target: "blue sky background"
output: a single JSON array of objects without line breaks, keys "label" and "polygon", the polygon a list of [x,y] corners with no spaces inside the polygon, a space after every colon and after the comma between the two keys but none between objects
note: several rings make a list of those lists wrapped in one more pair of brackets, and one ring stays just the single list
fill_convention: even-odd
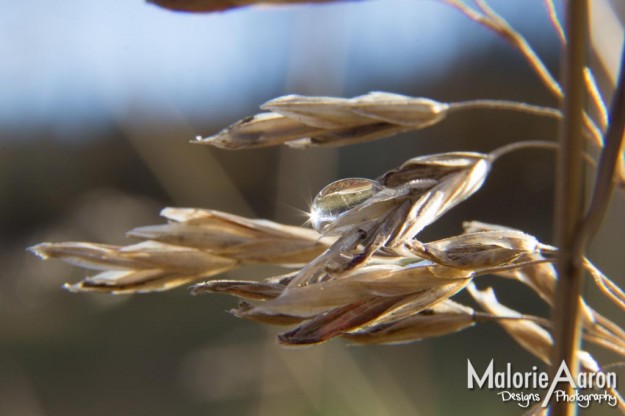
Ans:
[{"label": "blue sky background", "polygon": [[[106,118],[107,111],[122,112],[128,105],[140,105],[148,115],[159,116],[159,107],[164,101],[187,119],[208,122],[233,121],[243,109],[251,109],[271,97],[276,89],[289,93],[298,92],[298,84],[289,81],[294,71],[308,70],[314,75],[318,65],[323,65],[318,86],[328,94],[347,95],[358,93],[363,84],[372,89],[410,78],[430,82],[438,76],[445,76],[445,68],[461,56],[470,54],[473,49],[501,41],[486,30],[469,30],[476,25],[448,6],[429,0],[395,0],[343,3],[315,6],[297,6],[281,8],[249,8],[209,15],[174,13],[137,0],[66,0],[58,2],[0,0],[0,124],[16,129],[43,124],[68,129],[68,138],[76,127]],[[527,2],[492,1],[493,6],[508,18],[534,42],[545,39],[552,43],[555,37],[544,32],[545,20],[542,0]]]}]

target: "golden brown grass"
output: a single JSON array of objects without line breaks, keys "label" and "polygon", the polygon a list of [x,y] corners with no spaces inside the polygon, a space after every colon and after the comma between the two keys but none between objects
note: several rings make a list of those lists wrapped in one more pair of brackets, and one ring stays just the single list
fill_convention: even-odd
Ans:
[{"label": "golden brown grass", "polygon": [[[99,272],[66,288],[79,292],[133,293],[165,290],[214,276],[244,264],[271,264],[290,268],[287,274],[263,280],[209,280],[192,286],[192,294],[225,293],[242,299],[234,315],[268,324],[291,326],[277,338],[280,344],[292,346],[316,344],[338,337],[357,344],[403,343],[450,334],[483,322],[498,322],[515,342],[548,365],[554,362],[553,328],[561,328],[563,317],[551,319],[526,315],[500,304],[492,288],[478,289],[475,281],[483,275],[495,275],[525,284],[550,306],[557,305],[559,279],[553,264],[560,259],[561,249],[542,243],[529,234],[503,226],[467,221],[464,233],[437,241],[420,241],[419,233],[479,190],[489,174],[491,165],[507,153],[529,147],[558,147],[552,143],[527,142],[496,149],[488,154],[469,152],[452,152],[414,157],[375,179],[347,178],[328,185],[314,200],[310,216],[314,230],[202,209],[166,208],[162,213],[170,223],[134,229],[127,235],[144,241],[125,247],[88,243],[42,243],[30,249],[41,258],[55,258]],[[566,111],[513,101],[481,100],[453,103],[380,92],[375,92],[353,98],[286,96],[269,101],[261,107],[265,112],[242,120],[208,138],[197,138],[195,142],[234,150],[280,145],[295,147],[341,146],[375,140],[441,123],[455,112],[470,110],[509,110],[568,120]],[[606,298],[625,310],[625,293],[584,256],[584,246],[600,222],[615,184],[623,185],[625,177],[622,160],[623,110],[618,105],[623,86],[618,86],[616,104],[610,114],[588,66],[583,71],[583,87],[598,116],[595,121],[587,112],[580,115],[579,133],[600,152],[597,185],[586,223],[579,227],[582,242],[575,249],[573,260],[588,272]],[[568,98],[528,42],[483,0],[476,0],[474,7],[462,0],[442,0],[508,41],[528,62],[550,93],[560,100]],[[581,311],[575,320],[585,341],[625,357],[625,330],[597,312],[574,292],[567,300]],[[602,367],[583,348],[568,344],[584,372],[600,372]],[[450,299],[465,288],[484,311],[478,311]],[[563,44],[567,38],[551,1],[546,1],[548,15]]]}]

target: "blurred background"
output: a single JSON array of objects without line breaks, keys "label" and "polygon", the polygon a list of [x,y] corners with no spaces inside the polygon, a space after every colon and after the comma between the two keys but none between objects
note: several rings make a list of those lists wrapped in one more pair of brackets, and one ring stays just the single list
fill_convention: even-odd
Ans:
[{"label": "blurred background", "polygon": [[[62,291],[61,283],[78,281],[86,272],[63,264],[39,261],[24,248],[42,241],[90,241],[128,245],[123,233],[134,227],[160,223],[159,210],[167,206],[203,207],[301,225],[314,194],[335,179],[354,176],[374,178],[414,156],[456,150],[487,151],[517,140],[554,140],[556,123],[506,112],[466,112],[423,131],[345,148],[302,151],[280,148],[230,152],[187,143],[197,135],[207,136],[256,111],[267,100],[290,93],[350,97],[378,90],[450,101],[484,98],[508,99],[557,106],[521,57],[503,41],[451,8],[435,1],[393,0],[281,7],[254,7],[207,15],[174,13],[137,0],[64,0],[56,2],[0,0],[0,379],[0,415],[40,416],[47,415],[393,415],[522,414],[516,404],[502,404],[495,391],[466,389],[466,358],[482,369],[493,358],[523,372],[540,363],[506,337],[498,327],[486,324],[451,336],[401,346],[351,347],[339,340],[308,349],[284,349],[274,345],[276,330],[235,318],[224,311],[236,305],[234,298],[215,296],[190,297],[186,288],[158,294],[135,296],[77,295]],[[481,192],[422,233],[424,241],[460,233],[462,220],[477,220],[517,227],[551,243],[554,152],[537,150],[510,155],[497,164]],[[593,2],[593,66],[606,96],[611,92],[623,34],[619,6],[604,0]],[[525,36],[556,75],[559,44],[540,1],[490,1]],[[619,195],[591,254],[598,265],[618,282],[625,271],[623,197]],[[495,285],[500,299],[512,308],[543,315],[549,313],[530,291],[513,283],[484,277],[479,286]],[[277,273],[267,268],[243,268],[220,277],[255,279]],[[601,301],[598,309],[616,317],[619,313]],[[604,364],[617,361],[617,357],[597,354]]]}]

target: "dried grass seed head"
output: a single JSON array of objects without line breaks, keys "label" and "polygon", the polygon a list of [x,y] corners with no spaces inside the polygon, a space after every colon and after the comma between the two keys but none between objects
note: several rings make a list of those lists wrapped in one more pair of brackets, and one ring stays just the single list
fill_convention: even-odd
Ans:
[{"label": "dried grass seed head", "polygon": [[374,92],[350,99],[330,97],[309,97],[290,95],[278,98],[265,103],[261,108],[272,111],[246,118],[207,138],[197,138],[196,142],[234,150],[286,144],[292,147],[303,148],[314,146],[339,146],[373,140],[398,134],[402,132],[420,129],[436,123],[443,119],[447,112],[448,105],[424,98],[414,98],[396,94]]},{"label": "dried grass seed head", "polygon": [[446,266],[473,270],[504,265],[524,254],[536,253],[539,248],[539,242],[533,237],[517,230],[501,230],[497,231],[485,231],[469,233],[423,244],[416,243],[410,246],[415,254]]},{"label": "dried grass seed head", "polygon": [[489,171],[491,158],[485,154],[466,152],[452,152],[411,159],[398,169],[394,169],[375,181],[351,178],[335,182],[320,192],[313,205],[313,218],[325,235],[342,235],[327,251],[303,268],[288,286],[293,287],[314,284],[329,271],[339,273],[363,264],[379,249],[395,249],[412,239],[424,228],[479,189]]},{"label": "dried grass seed head", "polygon": [[237,267],[238,261],[191,248],[174,246],[156,242],[145,242],[125,247],[87,243],[43,243],[29,249],[43,259],[54,258],[82,267],[104,271],[86,278],[76,284],[66,284],[65,288],[71,291],[95,291],[121,294],[167,290],[197,280],[209,277]]},{"label": "dried grass seed head", "polygon": [[147,239],[183,246],[199,248],[215,254],[235,259],[245,263],[263,263],[293,265],[305,264],[323,252],[327,247],[328,241],[320,238],[319,234],[312,230],[300,227],[288,226],[265,220],[251,219],[212,210],[176,208],[168,208],[162,211],[162,215],[171,220],[169,224],[136,228],[127,234],[131,237]]},{"label": "dried grass seed head", "polygon": [[43,259],[54,258],[82,267],[104,271],[75,285],[66,285],[67,289],[74,291],[98,291],[118,294],[166,290],[233,269],[242,263],[266,263],[282,265],[304,265],[326,250],[328,241],[323,239],[313,230],[279,224],[264,220],[253,220],[217,211],[196,209],[168,208],[161,213],[173,222],[164,225],[141,227],[131,231],[129,236],[150,240],[124,247],[89,243],[41,243],[30,250]]},{"label": "dried grass seed head", "polygon": [[[358,330],[383,319],[399,310],[411,310],[410,315],[417,313],[449,298],[465,287],[470,281],[466,280],[419,291],[414,293],[395,296],[380,296],[354,303],[348,304],[319,315],[303,323],[292,330],[278,336],[278,341],[283,345],[308,345],[323,342],[335,337]],[[396,317],[408,316],[400,314]]]},{"label": "dried grass seed head", "polygon": [[381,92],[371,92],[367,94],[349,99],[330,97],[308,97],[296,95],[289,95],[272,100],[262,105],[261,109],[275,112],[309,125],[329,129],[370,124],[375,120],[392,124],[416,128],[422,128],[438,122],[445,116],[448,105],[430,99],[409,97],[404,95]]},{"label": "dried grass seed head", "polygon": [[401,344],[454,333],[472,326],[476,323],[473,309],[448,299],[415,314],[397,319],[390,319],[377,321],[356,331],[350,332],[342,335],[343,338],[353,343],[362,345],[379,344]]},{"label": "dried grass seed head", "polygon": [[258,309],[270,313],[280,313],[295,316],[310,317],[340,306],[365,300],[374,297],[390,297],[423,292],[423,300],[431,296],[435,297],[441,287],[459,284],[468,284],[474,274],[470,271],[453,269],[428,262],[407,266],[387,265],[366,265],[345,273],[324,276],[321,281],[303,286],[295,286],[289,285],[277,298],[258,304]]}]

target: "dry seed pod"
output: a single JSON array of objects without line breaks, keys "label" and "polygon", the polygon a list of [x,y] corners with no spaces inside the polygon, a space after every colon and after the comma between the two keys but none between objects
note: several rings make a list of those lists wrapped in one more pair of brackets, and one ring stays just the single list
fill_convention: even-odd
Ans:
[{"label": "dry seed pod", "polygon": [[96,275],[88,277],[75,284],[66,283],[62,286],[71,292],[94,292],[111,294],[115,295],[128,294],[158,292],[173,289],[226,271],[231,268],[223,268],[200,274],[187,275],[178,273],[174,273],[160,269],[151,269],[117,271],[115,270],[102,272]]},{"label": "dry seed pod", "polygon": [[215,280],[199,283],[191,287],[191,294],[195,295],[207,293],[223,293],[232,295],[242,299],[263,300],[273,299],[279,296],[296,274],[296,272],[268,278],[261,281],[222,280]]},{"label": "dry seed pod", "polygon": [[315,146],[338,146],[369,141],[427,127],[442,120],[447,113],[448,105],[424,98],[415,98],[394,94],[375,92],[350,99],[330,97],[307,97],[292,95],[277,98],[262,105],[262,109],[272,111],[246,118],[207,138],[197,138],[196,142],[234,150],[286,144],[292,147],[303,148]]},{"label": "dry seed pod", "polygon": [[[514,279],[526,285],[542,298],[548,305],[553,305],[554,292],[557,278],[557,274],[553,265],[549,263],[534,263],[518,268],[509,270],[493,271],[493,274],[503,277]],[[623,341],[625,337],[625,332],[616,324],[587,305],[580,295],[579,301],[583,327],[591,342],[596,342],[605,347],[613,346],[618,349],[623,347]],[[520,232],[511,228],[502,226],[473,221],[463,223],[466,232],[472,233],[481,232]],[[524,253],[515,260],[516,264],[530,263],[545,259],[540,253]]]},{"label": "dry seed pod", "polygon": [[417,128],[423,128],[440,121],[446,114],[448,105],[425,98],[415,98],[397,94],[378,92],[372,92],[365,95],[349,99],[329,97],[308,97],[296,95],[289,95],[272,100],[260,106],[264,110],[269,110],[299,121],[307,125],[329,129],[343,128],[347,126],[355,126],[371,124],[373,119],[395,125]]},{"label": "dry seed pod", "polygon": [[287,95],[269,101],[260,106],[261,110],[267,110],[277,113],[306,125],[316,127],[323,129],[335,129],[344,128],[348,126],[354,127],[373,123],[370,118],[358,114],[350,109],[350,99],[330,97],[311,97],[296,95]]},{"label": "dry seed pod", "polygon": [[303,286],[312,284],[328,271],[339,273],[363,264],[380,248],[397,248],[415,237],[421,230],[479,189],[490,169],[490,157],[484,154],[465,152],[454,152],[411,159],[398,169],[390,171],[376,181],[386,186],[381,190],[373,181],[349,179],[361,185],[362,190],[342,194],[350,186],[330,186],[338,192],[323,191],[319,197],[323,203],[330,199],[326,205],[335,206],[345,203],[346,210],[334,208],[332,214],[326,215],[322,208],[314,216],[328,219],[336,217],[333,222],[321,221],[324,235],[343,235],[327,251],[302,269],[289,286]]},{"label": "dry seed pod", "polygon": [[344,230],[350,226],[355,227],[367,222],[378,220],[407,200],[412,201],[412,211],[407,222],[402,225],[402,231],[397,233],[400,237],[395,237],[395,242],[406,238],[412,232],[412,237],[451,208],[470,196],[481,186],[490,168],[489,155],[466,152],[451,152],[414,158],[405,163],[399,168],[388,172],[368,185],[371,190],[364,200],[346,212],[342,212],[333,222],[325,226],[323,235],[331,235],[339,230]]},{"label": "dry seed pod", "polygon": [[113,293],[128,293],[164,290],[209,277],[236,267],[241,263],[265,263],[291,265],[308,263],[327,248],[326,240],[320,240],[317,233],[308,229],[283,225],[263,220],[252,220],[230,214],[210,210],[167,208],[161,214],[176,222],[164,225],[141,227],[130,232],[130,236],[155,240],[124,247],[87,243],[44,243],[30,249],[41,258],[59,258],[69,263],[83,267],[106,271],[75,285],[67,285],[68,289],[76,291],[94,290]]},{"label": "dry seed pod", "polygon": [[281,313],[293,316],[310,317],[340,306],[365,300],[374,296],[389,297],[419,292],[423,292],[422,300],[432,296],[437,296],[439,288],[457,284],[464,285],[468,284],[472,277],[472,272],[453,269],[427,262],[421,264],[404,267],[392,265],[382,265],[364,266],[349,272],[330,277],[326,280],[300,287],[294,286],[289,286],[276,298],[258,305],[257,308],[268,313]]},{"label": "dry seed pod", "polygon": [[195,249],[170,245],[156,242],[144,242],[128,246],[117,246],[91,243],[73,242],[66,242],[62,243],[41,243],[29,249],[43,259],[57,258],[74,265],[90,269],[103,270],[151,269],[160,268],[176,271],[194,273],[225,265],[236,264],[236,261],[217,256]]},{"label": "dry seed pod", "polygon": [[475,325],[474,311],[470,308],[447,299],[430,308],[409,316],[394,320],[388,320],[370,325],[353,332],[347,333],[341,336],[353,343],[365,345],[374,344],[397,344],[418,341],[424,339],[450,334]]},{"label": "dry seed pod", "polygon": [[416,157],[405,162],[398,168],[390,171],[381,176],[378,180],[382,185],[393,188],[401,186],[414,180],[422,180],[426,179],[438,181],[449,175],[472,169],[476,164],[483,163],[482,161],[488,159],[487,155],[474,152],[450,152]]},{"label": "dry seed pod", "polygon": [[[325,215],[326,219],[321,230],[324,236],[330,236],[339,235],[354,228],[358,228],[368,231],[378,223],[385,217],[391,217],[391,213],[402,205],[406,201],[410,201],[421,195],[431,189],[439,183],[436,181],[424,179],[425,180],[413,180],[403,186],[395,188],[389,188],[383,187],[376,181],[372,181],[371,189],[375,191],[371,196],[365,199],[359,204],[354,204],[350,209],[343,211],[338,215]],[[313,213],[318,216],[324,216],[324,211]]]},{"label": "dry seed pod", "polygon": [[473,277],[473,272],[465,270],[460,270],[426,262],[421,262],[384,273],[378,273],[376,268],[383,270],[391,266],[365,266],[329,282],[347,281],[351,286],[360,288],[368,293],[378,296],[391,296],[409,293],[424,289],[428,289],[469,280]]},{"label": "dry seed pod", "polygon": [[[557,275],[555,269],[551,263],[536,263],[517,269],[494,272],[500,276],[515,279],[528,286],[546,302],[551,305],[553,301],[553,293]],[[494,232],[516,232],[521,233],[521,231],[504,226],[475,221],[463,222],[463,226],[465,233]],[[530,262],[545,259],[540,253],[524,253],[518,259],[518,263]]]},{"label": "dry seed pod", "polygon": [[267,220],[259,219],[251,219],[228,213],[214,210],[191,208],[166,208],[161,211],[161,215],[168,219],[177,223],[188,225],[198,225],[215,227],[216,231],[220,231],[227,236],[239,234],[245,236],[260,236],[271,235],[275,237],[291,238],[295,237],[305,239],[318,239],[319,235],[310,229],[294,226],[285,225]]},{"label": "dry seed pod", "polygon": [[415,243],[410,247],[417,255],[446,266],[473,270],[498,266],[511,262],[523,254],[535,253],[539,246],[538,242],[534,237],[516,230],[499,230],[468,233],[424,244]]},{"label": "dry seed pod", "polygon": [[406,300],[410,296],[405,295],[401,296],[384,298],[381,297],[369,299],[358,303],[346,305],[316,317],[303,323],[292,330],[278,336],[278,342],[282,345],[290,345],[290,346],[315,344],[325,341],[349,331],[355,330],[380,316],[390,309]]},{"label": "dry seed pod", "polygon": [[513,228],[496,224],[487,223],[479,221],[466,221],[462,224],[465,233],[470,233],[486,231],[520,231]]},{"label": "dry seed pod", "polygon": [[377,119],[393,124],[416,128],[423,128],[439,122],[446,116],[449,107],[448,104],[442,103],[426,98],[417,98],[396,94],[381,92],[370,92],[372,93],[351,99],[352,105],[352,111],[362,115]]},{"label": "dry seed pod", "polygon": [[419,291],[415,293],[388,297],[374,297],[367,300],[346,305],[332,310],[303,323],[294,329],[277,337],[281,345],[308,345],[323,342],[332,338],[346,333],[355,331],[387,315],[392,314],[394,310],[404,308],[407,304],[411,304],[415,313],[431,307],[436,304],[447,299],[466,287],[470,280],[462,281]]},{"label": "dry seed pod", "polygon": [[251,304],[247,302],[240,302],[238,308],[228,311],[237,317],[272,325],[290,325],[297,324],[303,321],[305,318],[283,314],[270,314],[257,309]]},{"label": "dry seed pod", "polygon": [[54,258],[83,267],[105,271],[85,279],[77,284],[64,286],[71,291],[98,291],[118,294],[125,293],[145,292],[166,290],[220,273],[238,266],[238,261],[218,256],[195,249],[175,246],[154,242],[146,242],[124,247],[86,243],[68,243],[43,243],[29,249],[43,259]]},{"label": "dry seed pod", "polygon": [[[389,244],[390,247],[397,246],[414,237],[427,226],[435,221],[448,211],[469,197],[480,188],[488,174],[491,163],[488,155],[476,153],[448,153],[422,158],[417,162],[415,160],[407,162],[399,171],[383,177],[381,183],[388,187],[396,183],[402,178],[411,181],[417,179],[432,179],[440,175],[437,185],[424,192],[419,189],[420,196],[413,204],[412,209],[405,224]],[[418,174],[428,174],[431,176],[419,177],[413,177]],[[449,172],[450,165],[454,168]]]},{"label": "dry seed pod", "polygon": [[43,243],[30,249],[41,258],[59,258],[74,265],[104,271],[76,285],[66,285],[68,289],[75,291],[97,291],[113,293],[129,293],[165,290],[212,276],[237,267],[241,262],[292,265],[304,264],[315,258],[326,249],[327,243],[314,231],[305,228],[288,226],[264,220],[253,220],[217,211],[179,208],[168,208],[163,210],[162,214],[175,222],[164,225],[141,227],[131,231],[130,236],[153,240],[125,247],[86,243]]},{"label": "dry seed pod", "polygon": [[305,149],[313,147],[338,147],[355,144],[368,142],[393,136],[415,129],[381,122],[338,129],[326,130],[321,131],[317,134],[286,142],[285,145],[298,149]]},{"label": "dry seed pod", "polygon": [[322,280],[327,280],[329,271],[339,272],[348,268],[350,260],[360,243],[362,243],[366,237],[366,232],[359,232],[349,232],[338,238],[325,252],[308,263],[299,271],[289,283],[287,287],[296,287],[314,284]]},{"label": "dry seed pod", "polygon": [[191,294],[195,295],[207,293],[223,293],[232,295],[241,298],[255,300],[266,300],[276,298],[281,294],[286,286],[273,283],[250,281],[224,280],[213,280],[193,285]]},{"label": "dry seed pod", "polygon": [[217,211],[210,210],[175,208],[166,208],[161,214],[174,222],[169,224],[136,228],[127,234],[131,237],[147,239],[182,246],[200,248],[215,254],[239,260],[246,263],[265,263],[289,265],[300,265],[308,262],[324,251],[327,247],[325,240],[320,240],[319,235],[314,230],[280,224],[265,220],[253,220]]},{"label": "dry seed pod", "polygon": [[247,149],[273,146],[283,144],[288,141],[311,137],[322,134],[324,130],[301,123],[276,113],[260,113],[254,116],[248,117],[237,122],[222,130],[216,134],[207,138],[197,137],[194,143],[207,144],[220,148],[231,150]]}]

